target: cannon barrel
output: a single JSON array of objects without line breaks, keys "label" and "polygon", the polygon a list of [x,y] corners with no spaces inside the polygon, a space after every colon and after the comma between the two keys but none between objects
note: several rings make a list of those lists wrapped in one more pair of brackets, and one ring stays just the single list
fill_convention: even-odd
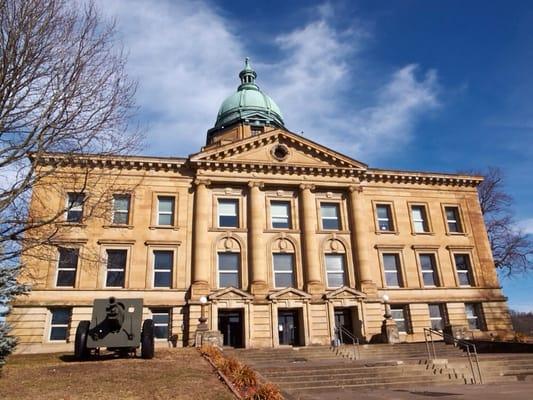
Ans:
[{"label": "cannon barrel", "polygon": [[117,301],[115,297],[110,297],[108,301],[108,305],[106,308],[106,318],[110,331],[115,332],[120,331],[124,322],[125,309],[123,304]]}]

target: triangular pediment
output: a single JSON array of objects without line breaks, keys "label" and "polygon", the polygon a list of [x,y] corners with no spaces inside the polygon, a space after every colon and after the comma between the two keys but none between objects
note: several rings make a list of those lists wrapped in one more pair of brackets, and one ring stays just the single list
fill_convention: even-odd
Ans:
[{"label": "triangular pediment", "polygon": [[366,170],[367,165],[294,133],[279,129],[271,131],[216,147],[207,149],[190,157],[190,161],[194,164],[205,164],[220,167],[227,165],[260,165],[269,168],[304,168],[333,170]]},{"label": "triangular pediment", "polygon": [[300,300],[307,299],[311,299],[312,297],[310,294],[294,288],[286,288],[270,294],[268,298],[272,300],[294,300],[298,299]]},{"label": "triangular pediment", "polygon": [[329,300],[336,299],[355,299],[353,298],[359,299],[364,298],[367,296],[365,294],[361,292],[351,288],[344,286],[326,294],[325,293],[324,298]]},{"label": "triangular pediment", "polygon": [[229,288],[222,289],[208,296],[209,300],[249,300],[253,299],[253,296],[243,291],[233,287],[227,287]]}]

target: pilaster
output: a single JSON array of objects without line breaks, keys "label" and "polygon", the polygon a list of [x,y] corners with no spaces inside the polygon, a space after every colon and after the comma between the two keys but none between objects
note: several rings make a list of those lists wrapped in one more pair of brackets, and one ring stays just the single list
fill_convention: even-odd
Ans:
[{"label": "pilaster", "polygon": [[267,268],[265,251],[263,238],[265,221],[264,198],[261,189],[263,186],[263,182],[248,182],[249,190],[248,200],[249,204],[249,231],[248,229],[250,247],[251,273],[251,277],[250,292],[257,297],[264,297],[268,293],[267,274]]},{"label": "pilaster", "polygon": [[365,214],[364,206],[363,189],[361,186],[349,186],[350,198],[350,220],[352,228],[351,233],[352,244],[354,249],[353,254],[355,259],[354,264],[356,267],[360,290],[369,296],[377,296],[377,284],[373,282],[370,267],[368,252],[369,247],[368,232],[366,228],[371,214]]},{"label": "pilaster", "polygon": [[198,179],[194,182],[196,186],[194,202],[193,250],[193,281],[191,289],[191,296],[193,300],[209,293],[209,285],[210,265],[209,254],[210,256],[208,237],[208,225],[210,209],[209,204],[209,192],[207,188],[211,181]]},{"label": "pilaster", "polygon": [[315,198],[312,192],[315,186],[303,183],[300,187],[302,210],[302,216],[304,257],[304,269],[305,285],[306,291],[310,294],[320,295],[324,290],[324,285],[321,278],[320,266],[316,235],[317,229],[317,216]]}]

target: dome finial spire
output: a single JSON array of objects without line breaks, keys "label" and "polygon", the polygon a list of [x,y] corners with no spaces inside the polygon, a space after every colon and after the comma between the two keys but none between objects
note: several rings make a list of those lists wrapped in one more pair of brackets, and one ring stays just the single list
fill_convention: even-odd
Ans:
[{"label": "dome finial spire", "polygon": [[244,85],[251,86],[251,87],[256,86],[255,83],[255,79],[257,76],[256,72],[252,69],[250,65],[250,61],[249,57],[245,57],[245,64],[244,68],[239,74],[239,76],[241,80],[241,86],[239,89]]}]

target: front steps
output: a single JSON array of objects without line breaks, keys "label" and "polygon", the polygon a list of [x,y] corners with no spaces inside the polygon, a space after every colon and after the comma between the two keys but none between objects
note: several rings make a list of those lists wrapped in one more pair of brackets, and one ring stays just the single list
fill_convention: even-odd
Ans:
[{"label": "front steps", "polygon": [[[397,345],[360,345],[360,359],[353,360],[353,346],[347,346],[334,349],[324,346],[313,346],[300,348],[225,350],[226,354],[236,357],[257,370],[264,378],[276,384],[288,394],[347,388],[400,388],[415,385],[462,384],[468,383],[468,377],[446,366],[427,361],[427,352],[422,355],[420,345],[401,344]],[[462,353],[459,349],[442,347],[441,351],[461,357]],[[376,357],[370,357],[373,351]]]},{"label": "front steps", "polygon": [[[524,381],[533,381],[533,354],[529,353],[499,353],[495,354],[478,354],[480,367],[484,383],[498,383]],[[450,359],[448,365],[460,373],[463,373],[467,378],[471,378],[471,372],[468,363],[463,360]]]}]

